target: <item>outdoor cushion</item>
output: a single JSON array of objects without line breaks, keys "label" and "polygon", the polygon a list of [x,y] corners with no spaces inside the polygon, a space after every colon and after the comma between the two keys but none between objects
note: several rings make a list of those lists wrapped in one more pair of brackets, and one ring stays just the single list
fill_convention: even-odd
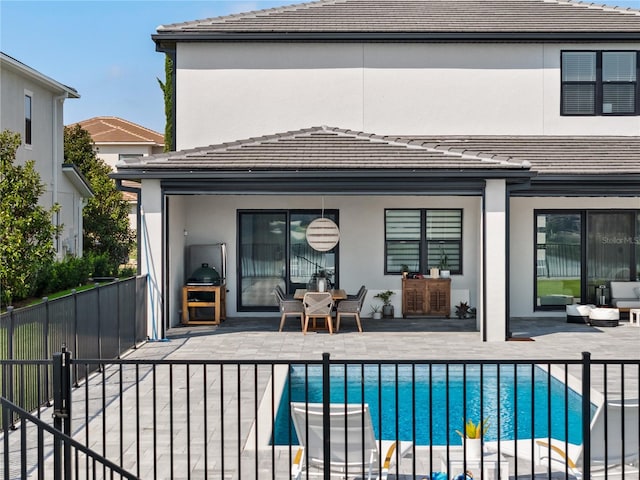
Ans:
[{"label": "outdoor cushion", "polygon": [[608,327],[613,326],[617,326],[619,318],[619,310],[616,308],[592,308],[589,314],[589,318],[591,325],[596,326]]},{"label": "outdoor cushion", "polygon": [[640,308],[640,282],[638,281],[633,282],[631,281],[626,282],[612,281],[611,284],[611,304],[618,308]]},{"label": "outdoor cushion", "polygon": [[576,304],[566,305],[567,323],[589,323],[589,316],[591,309],[595,308],[595,305],[591,304],[584,305]]}]

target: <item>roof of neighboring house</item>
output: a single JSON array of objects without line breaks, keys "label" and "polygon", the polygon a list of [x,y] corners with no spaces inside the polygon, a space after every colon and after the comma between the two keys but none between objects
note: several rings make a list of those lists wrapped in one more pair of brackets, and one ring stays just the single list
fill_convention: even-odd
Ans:
[{"label": "roof of neighboring house", "polygon": [[571,174],[575,175],[602,174],[640,174],[640,137],[577,136],[408,136],[380,135],[322,126],[186,150],[124,160],[117,165],[120,172],[132,169],[175,171],[194,170],[334,170],[359,169],[375,170],[386,169],[473,170],[531,170],[539,174]]},{"label": "roof of neighboring house", "polygon": [[1,70],[6,68],[15,70],[37,82],[49,89],[55,92],[59,92],[66,95],[70,98],[80,98],[80,94],[73,88],[65,85],[43,74],[3,52],[0,52],[0,63],[2,66]]},{"label": "roof of neighboring house", "polygon": [[81,121],[77,123],[89,133],[96,144],[151,144],[157,146],[164,146],[164,136],[155,131],[118,117],[108,116],[101,116]]},{"label": "roof of neighboring house", "polygon": [[243,39],[261,39],[282,40],[311,39],[374,40],[378,39],[431,40],[535,40],[574,39],[578,40],[613,39],[637,40],[640,29],[640,10],[607,6],[573,0],[321,0],[311,2],[251,12],[159,26],[153,38],[158,43],[181,40],[194,41],[207,41]]}]

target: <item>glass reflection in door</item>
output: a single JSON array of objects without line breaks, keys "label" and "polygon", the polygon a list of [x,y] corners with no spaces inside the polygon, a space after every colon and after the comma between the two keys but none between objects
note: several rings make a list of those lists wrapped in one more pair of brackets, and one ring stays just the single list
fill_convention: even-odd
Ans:
[{"label": "glass reflection in door", "polygon": [[285,212],[240,212],[239,217],[239,284],[240,288],[239,303],[239,308],[247,308],[274,307],[278,304],[272,290],[278,285],[285,289],[287,217]]}]

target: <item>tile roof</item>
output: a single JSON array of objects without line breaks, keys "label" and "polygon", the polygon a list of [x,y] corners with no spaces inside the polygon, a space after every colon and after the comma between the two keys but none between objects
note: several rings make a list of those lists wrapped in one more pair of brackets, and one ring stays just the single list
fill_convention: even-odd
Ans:
[{"label": "tile roof", "polygon": [[96,144],[104,143],[151,144],[159,146],[164,145],[164,136],[157,132],[121,118],[109,116],[101,116],[77,122],[83,129],[87,130]]},{"label": "tile roof", "polygon": [[574,0],[337,0],[321,0],[276,8],[159,26],[157,30],[158,34],[187,34],[290,33],[302,32],[313,33],[412,33],[440,33],[451,32],[459,34],[470,33],[501,34],[519,32],[543,33],[590,32],[640,33],[640,10],[607,6]]},{"label": "tile roof", "polygon": [[414,170],[469,171],[506,170],[526,172],[530,169],[540,174],[640,174],[640,137],[498,136],[383,136],[323,126],[192,149],[125,160],[117,165],[119,174],[130,170],[161,171],[198,171],[249,170],[291,171],[408,169]]}]

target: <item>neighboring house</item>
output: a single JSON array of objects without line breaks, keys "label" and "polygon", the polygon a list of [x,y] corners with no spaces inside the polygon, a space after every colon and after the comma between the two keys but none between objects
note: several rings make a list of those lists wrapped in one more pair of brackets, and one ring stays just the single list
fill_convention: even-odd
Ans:
[{"label": "neighboring house", "polygon": [[67,255],[82,256],[82,210],[88,198],[94,196],[86,179],[74,165],[64,164],[64,147],[63,112],[64,100],[68,98],[81,98],[76,90],[48,77],[4,53],[0,53],[1,94],[0,111],[0,130],[9,130],[21,134],[22,144],[16,152],[16,163],[23,164],[29,160],[35,160],[35,167],[46,190],[40,201],[41,205],[48,209],[57,203],[61,207],[52,222],[63,227],[62,233],[53,241],[59,259]]},{"label": "neighboring house", "polygon": [[[81,121],[77,123],[90,134],[94,143],[97,156],[114,169],[117,162],[126,159],[162,153],[164,148],[164,136],[155,131],[118,117],[102,116]],[[137,229],[137,196],[135,192],[140,186],[138,182],[124,181],[123,185],[127,188],[123,191],[123,195],[130,205],[129,223],[132,229]]]},{"label": "neighboring house", "polygon": [[[401,266],[407,264],[413,272],[427,273],[446,256],[452,279],[453,303],[465,298],[478,310],[477,324],[483,340],[498,341],[510,337],[510,317],[564,316],[566,302],[594,302],[596,287],[613,279],[637,279],[640,268],[640,11],[610,8],[568,0],[467,0],[461,1],[324,0],[281,8],[161,26],[153,37],[158,49],[174,58],[175,152],[122,161],[114,178],[141,179],[145,253],[153,284],[158,287],[154,308],[166,327],[179,324],[181,287],[189,274],[184,267],[189,246],[226,242],[229,264],[227,271],[227,315],[252,316],[276,310],[271,290],[278,283],[291,292],[319,267],[332,271],[339,286],[353,292],[366,283],[371,295],[388,288],[399,293],[392,298],[399,316]],[[337,220],[341,242],[327,253],[312,252],[304,239],[306,224],[322,215]]]}]

